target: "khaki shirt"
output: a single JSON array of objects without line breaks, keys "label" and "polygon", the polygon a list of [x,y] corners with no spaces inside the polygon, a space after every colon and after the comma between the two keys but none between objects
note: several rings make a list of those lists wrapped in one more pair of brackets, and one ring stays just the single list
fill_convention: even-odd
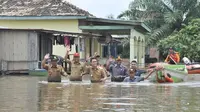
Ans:
[{"label": "khaki shirt", "polygon": [[83,72],[84,74],[85,65],[82,63],[78,63],[78,64],[73,62],[72,60],[71,65],[71,71],[70,80],[73,79],[71,80],[76,79],[81,79],[82,77]]},{"label": "khaki shirt", "polygon": [[106,77],[106,74],[103,68],[99,67],[98,67],[95,69],[91,67],[89,67],[89,73],[91,76],[91,81],[98,82],[102,81],[100,80]]},{"label": "khaki shirt", "polygon": [[53,65],[46,64],[45,65],[44,70],[45,68],[48,72],[49,77],[55,77],[63,75],[63,76],[67,76],[67,73],[66,73],[61,65],[57,65],[56,67],[51,66]]}]

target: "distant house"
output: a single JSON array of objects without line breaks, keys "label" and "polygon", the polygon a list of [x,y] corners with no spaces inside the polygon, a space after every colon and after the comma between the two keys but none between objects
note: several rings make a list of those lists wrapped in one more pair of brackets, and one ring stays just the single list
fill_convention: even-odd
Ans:
[{"label": "distant house", "polygon": [[[64,2],[61,0],[1,0],[0,3],[0,26],[9,28],[28,29],[26,28],[37,29],[44,29],[60,31],[74,32],[78,32],[78,33],[82,32],[79,28],[79,21],[80,19],[84,19],[88,17],[94,17],[92,14],[73,5],[68,2]],[[63,45],[57,45],[53,46],[53,53],[57,55],[64,56],[65,54],[65,49]],[[96,51],[100,51],[101,48],[99,43],[98,43],[96,39],[92,39],[93,43],[97,43],[95,48],[93,52]],[[84,49],[79,50],[82,59],[86,56],[84,55],[90,52],[88,51],[89,52],[84,51]],[[83,47],[84,47],[90,43],[88,43],[89,41],[87,37],[86,40],[82,39],[80,41],[84,40],[83,44],[84,43]],[[75,53],[76,49],[75,45],[71,47],[73,48],[71,53]],[[75,44],[79,44],[78,43],[78,38],[75,39]]]}]

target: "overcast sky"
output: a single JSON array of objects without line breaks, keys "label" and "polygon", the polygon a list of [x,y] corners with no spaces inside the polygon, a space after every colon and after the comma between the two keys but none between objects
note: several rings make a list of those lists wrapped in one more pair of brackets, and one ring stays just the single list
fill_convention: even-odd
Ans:
[{"label": "overcast sky", "polygon": [[81,8],[88,11],[92,14],[98,17],[102,17],[104,18],[111,14],[112,14],[116,17],[123,11],[127,9],[128,9],[129,3],[134,0],[65,0],[68,1],[77,6],[80,8]]}]

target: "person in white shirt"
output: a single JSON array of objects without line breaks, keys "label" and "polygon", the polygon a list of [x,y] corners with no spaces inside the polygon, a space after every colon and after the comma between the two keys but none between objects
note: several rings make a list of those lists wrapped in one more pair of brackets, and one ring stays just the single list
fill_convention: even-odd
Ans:
[{"label": "person in white shirt", "polygon": [[192,63],[191,62],[187,57],[185,57],[181,60],[183,60],[184,64],[188,65]]}]

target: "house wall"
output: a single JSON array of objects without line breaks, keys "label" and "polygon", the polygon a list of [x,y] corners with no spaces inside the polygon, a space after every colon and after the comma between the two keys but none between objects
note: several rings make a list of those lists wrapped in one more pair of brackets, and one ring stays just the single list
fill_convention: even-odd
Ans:
[{"label": "house wall", "polygon": [[[28,28],[35,29],[43,29],[54,30],[61,31],[72,32],[76,32],[81,33],[82,31],[78,28],[79,24],[77,19],[73,19],[75,20],[0,20],[0,26],[4,27],[13,28],[20,28],[24,29]],[[65,56],[66,48],[62,45],[54,45],[53,48],[53,54],[63,56],[63,57]],[[84,58],[87,53],[88,55],[88,52],[82,51],[81,53],[80,51],[81,58]],[[72,51],[69,53],[71,54],[75,53],[75,46],[72,46]],[[86,46],[88,46],[90,44],[86,42],[85,45]],[[95,44],[95,46],[99,46],[99,44]],[[101,48],[97,47],[99,48],[98,50]]]},{"label": "house wall", "polygon": [[85,55],[88,56],[86,55],[90,54],[90,39],[92,39],[91,43],[92,41],[91,46],[92,46],[91,51],[92,55],[91,53],[92,57],[96,51],[97,53],[98,54],[102,56],[102,51],[101,53],[102,47],[100,43],[98,43],[97,39],[93,38],[86,37],[85,40],[85,46],[86,44],[85,49]]},{"label": "house wall", "polygon": [[78,29],[78,20],[0,20],[0,26],[12,28],[23,28],[27,29],[25,28],[38,29],[43,29],[54,30],[61,31],[76,32],[80,32],[82,31]]},{"label": "house wall", "polygon": [[1,50],[0,56],[0,60],[3,61],[3,60],[7,62],[7,66],[6,64],[3,68],[4,68],[7,70],[20,70],[33,69],[37,67],[38,62],[38,51],[37,53],[38,47],[38,38],[37,33],[33,32],[21,31],[0,31],[0,52]]},{"label": "house wall", "polygon": [[143,33],[142,35],[142,33],[135,30],[136,29],[131,29],[130,44],[130,62],[133,60],[137,60],[138,63],[140,67],[144,67],[145,65],[145,37]]}]

